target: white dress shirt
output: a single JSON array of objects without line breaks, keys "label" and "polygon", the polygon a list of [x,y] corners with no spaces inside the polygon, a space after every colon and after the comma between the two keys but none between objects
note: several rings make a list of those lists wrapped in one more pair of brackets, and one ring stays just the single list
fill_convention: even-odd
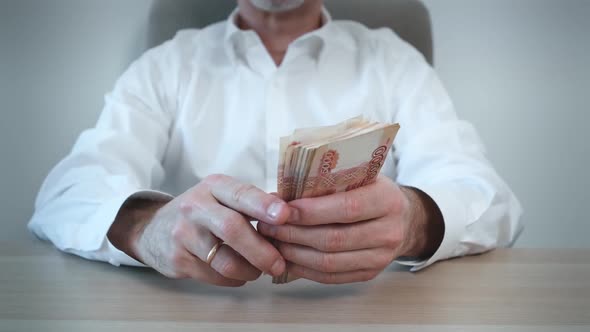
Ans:
[{"label": "white dress shirt", "polygon": [[111,245],[106,235],[122,204],[132,195],[158,199],[180,194],[210,174],[223,173],[271,192],[276,190],[279,138],[301,127],[329,125],[363,114],[367,118],[384,122],[399,122],[401,128],[381,172],[402,184],[419,188],[431,197],[441,210],[445,223],[444,239],[435,254],[424,262],[404,262],[420,269],[442,259],[481,252],[511,243],[520,231],[521,205],[484,156],[484,149],[473,127],[457,118],[451,100],[433,70],[418,52],[389,29],[371,30],[356,22],[333,21],[324,9],[322,27],[295,40],[289,47],[283,62],[277,67],[256,33],[239,29],[235,24],[236,10],[227,20],[202,29],[181,31],[171,40],[147,52],[126,71],[106,99],[106,104],[96,126],[83,132],[69,155],[52,170],[41,188],[29,228],[40,238],[50,240],[60,249],[89,259],[107,261],[112,264],[142,265]]}]

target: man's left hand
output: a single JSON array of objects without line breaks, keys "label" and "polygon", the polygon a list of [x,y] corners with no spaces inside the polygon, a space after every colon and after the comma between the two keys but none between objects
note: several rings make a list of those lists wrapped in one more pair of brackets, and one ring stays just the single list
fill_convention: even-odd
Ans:
[{"label": "man's left hand", "polygon": [[259,222],[258,229],[261,234],[276,239],[277,247],[284,258],[288,261],[288,273],[322,283],[346,283],[370,280],[374,278],[398,257],[405,256],[420,258],[431,256],[441,243],[444,232],[444,224],[438,207],[426,194],[414,188],[399,186],[390,179],[380,175],[375,183],[349,191],[320,197],[295,200],[288,204],[299,213],[292,213],[288,224],[277,226]]}]

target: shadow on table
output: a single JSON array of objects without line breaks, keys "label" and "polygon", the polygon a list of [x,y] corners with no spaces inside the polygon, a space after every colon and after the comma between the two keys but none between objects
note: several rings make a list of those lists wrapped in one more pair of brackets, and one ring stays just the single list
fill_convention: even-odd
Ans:
[{"label": "shadow on table", "polygon": [[165,293],[180,295],[227,298],[236,301],[241,301],[272,297],[298,299],[339,299],[356,296],[367,292],[367,288],[379,287],[379,279],[385,280],[390,278],[383,275],[407,271],[407,267],[392,264],[377,280],[365,283],[359,283],[340,285],[325,285],[307,280],[298,280],[285,285],[275,285],[271,283],[271,278],[267,276],[238,288],[228,288],[199,283],[193,280],[175,280],[167,278],[153,269],[123,266],[117,267],[104,263],[88,261],[69,254],[61,253],[57,259],[55,267],[62,270],[65,275],[75,275],[82,276],[90,284],[99,284],[114,285],[128,290],[132,294],[137,293],[142,294],[151,293],[155,296]]},{"label": "shadow on table", "polygon": [[129,267],[121,267],[119,272],[127,278],[134,278],[143,283],[150,288],[157,289],[172,293],[191,294],[201,296],[227,297],[237,300],[273,296],[302,299],[330,299],[353,296],[362,291],[364,284],[334,285],[324,285],[306,280],[298,280],[286,285],[275,285],[271,283],[271,278],[267,276],[238,288],[232,288],[222,287],[199,283],[192,280],[173,280],[165,277],[150,269],[141,269]]},{"label": "shadow on table", "polygon": [[[367,283],[357,283],[341,285],[325,285],[307,280],[297,280],[289,284],[283,285],[275,285],[271,283],[271,278],[267,276],[238,288],[232,288],[222,287],[199,283],[192,280],[175,280],[169,279],[150,269],[126,267],[115,268],[121,269],[120,273],[140,280],[151,288],[156,288],[168,292],[209,296],[230,297],[237,300],[246,298],[250,299],[260,297],[275,296],[299,299],[334,299],[353,296],[363,292],[367,286],[372,284],[371,282]],[[383,272],[385,274],[410,271],[408,267],[393,264]]]}]

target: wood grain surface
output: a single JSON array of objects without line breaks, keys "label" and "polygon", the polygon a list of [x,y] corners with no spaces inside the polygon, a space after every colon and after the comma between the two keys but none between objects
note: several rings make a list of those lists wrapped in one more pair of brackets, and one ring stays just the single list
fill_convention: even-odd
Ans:
[{"label": "wood grain surface", "polygon": [[115,267],[104,263],[87,261],[61,252],[32,238],[17,242],[0,241],[0,331],[209,331],[213,330],[234,331],[390,331],[394,329],[408,331],[590,331],[590,250],[552,249],[501,249],[486,254],[441,262],[421,272],[411,273],[402,267],[394,265],[371,282],[337,286],[329,286],[301,280],[285,285],[273,285],[269,276],[237,289],[222,288],[200,284],[189,280],[170,280],[146,268]]}]

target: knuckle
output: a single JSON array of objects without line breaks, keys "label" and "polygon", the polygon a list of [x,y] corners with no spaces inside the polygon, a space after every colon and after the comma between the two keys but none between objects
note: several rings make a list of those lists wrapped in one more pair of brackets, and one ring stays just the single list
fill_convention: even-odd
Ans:
[{"label": "knuckle", "polygon": [[293,243],[296,239],[295,230],[293,227],[285,226],[281,227],[278,227],[277,236],[278,237],[280,238],[282,234],[284,237],[284,241],[289,243]]},{"label": "knuckle", "polygon": [[398,240],[396,239],[392,236],[388,236],[384,239],[384,243],[387,248],[392,248],[390,249],[396,248],[398,244]]},{"label": "knuckle", "polygon": [[376,260],[375,265],[377,269],[381,270],[385,268],[390,264],[393,259],[392,255],[388,253],[383,253],[385,254],[377,255],[376,256]]},{"label": "knuckle", "polygon": [[256,191],[256,187],[254,185],[250,184],[239,184],[233,189],[232,194],[232,200],[239,203],[240,202],[244,201],[245,198]]},{"label": "knuckle", "polygon": [[394,215],[401,215],[403,212],[407,203],[404,195],[402,191],[400,190],[399,190],[394,193],[387,193],[385,197],[389,197],[388,202],[388,204],[387,209],[388,207],[390,213]]},{"label": "knuckle", "polygon": [[323,272],[335,272],[336,263],[335,256],[335,255],[327,253],[324,253],[319,256],[318,268]]},{"label": "knuckle", "polygon": [[215,184],[225,180],[227,177],[226,175],[220,174],[211,174],[203,179],[203,182],[207,184]]},{"label": "knuckle", "polygon": [[209,202],[200,195],[194,195],[190,196],[184,197],[181,198],[177,208],[177,216],[184,218],[187,220],[194,220],[199,219],[199,216],[206,212],[208,209]]},{"label": "knuckle", "polygon": [[360,199],[355,195],[351,193],[344,194],[344,209],[345,219],[355,221],[361,216],[362,209],[362,205]]},{"label": "knuckle", "polygon": [[335,251],[339,251],[344,249],[345,245],[345,233],[340,229],[332,229],[326,233],[325,239],[323,244],[324,250]]},{"label": "knuckle", "polygon": [[392,227],[390,231],[386,232],[383,233],[384,237],[383,243],[384,243],[387,248],[395,249],[396,248],[400,245],[402,241],[402,237],[399,231],[394,227]]},{"label": "knuckle", "polygon": [[218,229],[221,236],[225,241],[231,241],[239,237],[241,232],[240,227],[241,221],[238,217],[232,216],[228,216],[228,217],[221,219],[218,225]]},{"label": "knuckle", "polygon": [[171,263],[172,266],[175,271],[183,270],[185,266],[186,261],[185,254],[178,250],[174,252],[173,252],[170,259]]},{"label": "knuckle", "polygon": [[229,260],[225,260],[220,264],[218,272],[222,275],[226,277],[231,277],[237,275],[238,271],[237,264],[235,264],[232,260],[228,259]]},{"label": "knuckle", "polygon": [[286,258],[288,258],[293,257],[293,253],[292,246],[286,243],[282,242],[277,244],[277,248],[278,252],[277,254],[273,254],[269,253],[269,257],[268,261],[270,262],[274,262],[273,258],[275,260],[279,258],[278,256],[281,255]]},{"label": "knuckle", "polygon": [[189,224],[188,226],[187,222],[181,220],[181,221],[177,222],[172,228],[171,233],[172,239],[176,242],[183,242],[190,229]]},{"label": "knuckle", "polygon": [[179,203],[178,208],[182,215],[187,216],[189,216],[193,210],[193,201],[189,199],[184,198],[182,199],[181,199]]}]

